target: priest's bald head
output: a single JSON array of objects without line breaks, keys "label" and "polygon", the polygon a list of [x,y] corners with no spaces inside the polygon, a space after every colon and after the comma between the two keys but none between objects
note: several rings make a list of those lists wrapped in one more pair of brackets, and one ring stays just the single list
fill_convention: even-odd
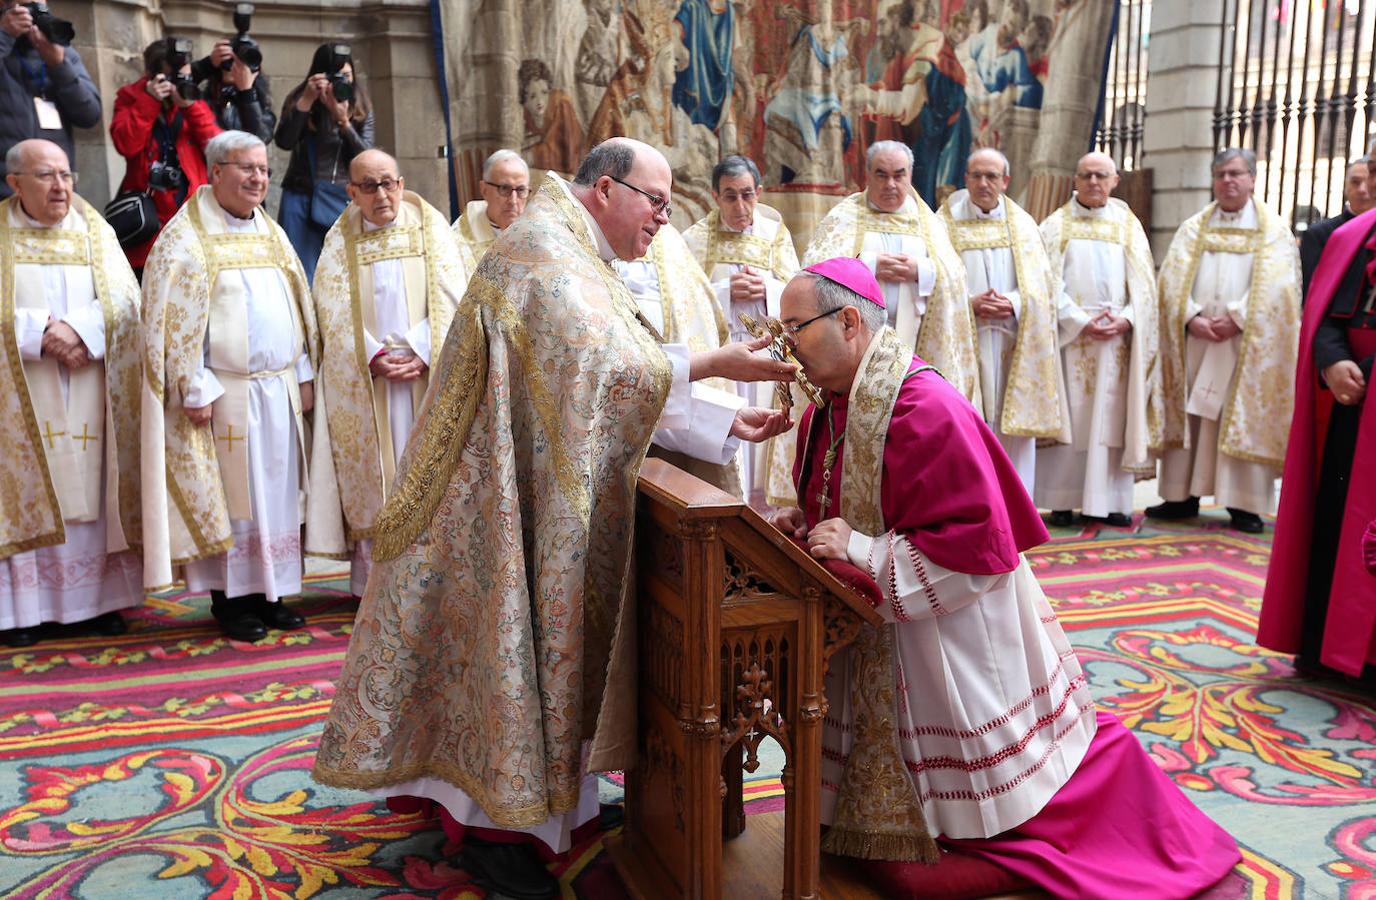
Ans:
[{"label": "priest's bald head", "polygon": [[780,298],[780,317],[785,333],[804,372],[814,384],[837,393],[848,392],[872,339],[887,323],[887,313],[881,288],[868,267],[857,259],[842,257],[818,263],[799,272],[790,280]]},{"label": "priest's bald head", "polygon": [[645,255],[651,242],[661,226],[669,222],[672,174],[669,164],[660,152],[649,145],[632,139],[619,137],[607,140],[593,148],[578,169],[571,190],[597,223],[614,253],[622,260],[635,260]]},{"label": "priest's bald head", "polygon": [[22,209],[29,217],[45,226],[55,226],[65,218],[70,208],[75,179],[65,152],[58,144],[38,138],[18,142],[10,148],[5,157],[6,181],[19,199]]},{"label": "priest's bald head", "polygon": [[1081,157],[1077,164],[1073,180],[1077,202],[1088,208],[1099,208],[1104,206],[1120,180],[1115,163],[1111,156],[1100,152],[1090,152]]},{"label": "priest's bald head", "polygon": [[349,167],[349,183],[346,189],[351,201],[358,207],[365,221],[374,226],[385,226],[394,221],[399,211],[404,190],[404,181],[395,158],[380,150],[368,149],[355,156]]}]

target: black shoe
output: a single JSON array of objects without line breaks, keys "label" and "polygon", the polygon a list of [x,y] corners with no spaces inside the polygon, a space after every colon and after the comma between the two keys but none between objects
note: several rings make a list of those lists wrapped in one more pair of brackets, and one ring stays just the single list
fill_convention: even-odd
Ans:
[{"label": "black shoe", "polygon": [[256,603],[253,597],[245,597],[229,599],[221,591],[211,591],[212,606],[211,611],[224,634],[232,639],[251,643],[256,642],[267,636],[267,629],[259,615]]},{"label": "black shoe", "polygon": [[1050,515],[1048,520],[1050,525],[1056,527],[1067,527],[1072,525],[1073,521],[1073,515],[1071,510],[1053,510]]},{"label": "black shoe", "polygon": [[0,631],[0,641],[8,646],[19,648],[31,646],[38,642],[38,634],[36,628],[17,628]]},{"label": "black shoe", "polygon": [[111,611],[89,620],[85,624],[101,635],[114,636],[125,634],[128,629],[127,624],[118,611]]},{"label": "black shoe", "polygon": [[270,602],[262,595],[254,595],[255,604],[253,610],[267,627],[288,630],[298,629],[306,625],[306,619],[301,615],[280,601],[276,602]]},{"label": "black shoe", "polygon": [[625,824],[625,809],[623,804],[599,804],[599,826],[602,831],[609,831]]},{"label": "black shoe", "polygon": [[1240,532],[1252,534],[1258,534],[1264,532],[1264,525],[1260,515],[1240,509],[1228,508],[1231,518],[1231,527]]},{"label": "black shoe", "polygon": [[1118,512],[1112,512],[1105,516],[1101,517],[1096,517],[1096,520],[1106,525],[1113,527],[1131,527],[1132,521],[1128,515]]},{"label": "black shoe", "polygon": [[1173,520],[1197,517],[1199,512],[1199,497],[1192,497],[1183,501],[1166,501],[1155,506],[1149,507],[1145,510],[1145,515],[1149,518],[1168,520]]},{"label": "black shoe", "polygon": [[527,843],[497,843],[466,836],[457,861],[480,887],[519,900],[551,900],[560,896],[559,882],[548,870],[533,846]]}]

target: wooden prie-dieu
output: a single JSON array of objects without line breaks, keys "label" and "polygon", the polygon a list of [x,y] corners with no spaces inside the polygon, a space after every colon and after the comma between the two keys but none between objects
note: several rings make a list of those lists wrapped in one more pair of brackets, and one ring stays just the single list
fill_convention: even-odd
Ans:
[{"label": "wooden prie-dieu", "polygon": [[[636,539],[639,669],[639,762],[626,776],[626,825],[622,832],[607,844],[628,891],[642,899],[756,897],[770,884],[769,894],[786,898],[819,898],[821,755],[822,720],[827,708],[822,682],[829,656],[854,638],[862,622],[881,624],[874,608],[744,503],[661,460],[649,459],[640,473]],[[777,840],[755,840],[743,860],[728,845],[744,843],[743,772],[756,769],[759,744],[772,737],[784,751],[782,853]]]}]

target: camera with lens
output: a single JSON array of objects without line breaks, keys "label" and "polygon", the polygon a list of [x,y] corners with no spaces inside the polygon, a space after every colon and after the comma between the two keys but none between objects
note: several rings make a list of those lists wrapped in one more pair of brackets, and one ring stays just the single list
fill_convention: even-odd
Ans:
[{"label": "camera with lens", "polygon": [[172,73],[169,78],[178,94],[185,100],[193,100],[199,98],[199,91],[195,78],[188,72],[181,71],[188,66],[191,61],[193,53],[193,44],[190,39],[180,38],[169,38],[170,52],[168,58],[168,64]]},{"label": "camera with lens", "polygon": [[[237,33],[231,42],[231,52],[253,72],[260,71],[263,57],[260,46],[249,34],[252,16],[255,10],[254,3],[236,3],[233,21]],[[229,71],[233,63],[232,59],[221,62],[221,68],[225,71]]]},{"label": "camera with lens", "polygon": [[49,42],[62,46],[70,46],[75,37],[75,29],[71,22],[59,19],[51,13],[46,3],[40,2],[29,2],[22,5],[28,10],[34,24]]},{"label": "camera with lens", "polygon": [[354,96],[354,90],[352,82],[343,75],[341,71],[344,65],[351,62],[351,48],[349,44],[338,43],[331,45],[331,60],[327,74],[328,80],[331,85],[335,99],[341,102],[350,102]]},{"label": "camera with lens", "polygon": [[179,190],[186,184],[186,177],[184,173],[176,162],[170,163],[160,159],[154,162],[149,168],[148,183],[150,189],[163,190]]}]

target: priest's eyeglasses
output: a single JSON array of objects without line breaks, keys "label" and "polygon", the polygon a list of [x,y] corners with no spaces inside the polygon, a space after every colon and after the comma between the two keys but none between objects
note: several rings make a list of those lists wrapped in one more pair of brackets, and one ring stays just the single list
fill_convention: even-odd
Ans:
[{"label": "priest's eyeglasses", "polygon": [[654,215],[658,216],[662,213],[667,219],[671,214],[671,204],[669,199],[657,195],[630,184],[619,178],[607,175],[614,181],[644,196],[650,202]]},{"label": "priest's eyeglasses", "polygon": [[245,175],[250,176],[256,174],[265,178],[270,178],[272,174],[272,170],[269,166],[251,163],[228,161],[222,164],[224,165],[233,166]]},{"label": "priest's eyeglasses", "polygon": [[391,193],[401,185],[401,179],[384,178],[378,181],[368,180],[360,182],[350,182],[350,184],[366,195],[374,194],[380,190],[387,193]]},{"label": "priest's eyeglasses", "polygon": [[791,339],[795,339],[800,331],[807,326],[819,320],[839,312],[846,307],[840,306],[819,314],[800,323],[796,324],[782,323],[785,334]]},{"label": "priest's eyeglasses", "polygon": [[78,180],[78,174],[70,171],[43,170],[34,172],[14,172],[15,175],[27,175],[47,184],[52,185],[60,181],[69,186],[75,185]]},{"label": "priest's eyeglasses", "polygon": [[494,183],[484,179],[483,183],[495,189],[503,199],[507,199],[513,194],[522,199],[526,198],[530,192],[530,187],[527,185],[514,185]]}]

